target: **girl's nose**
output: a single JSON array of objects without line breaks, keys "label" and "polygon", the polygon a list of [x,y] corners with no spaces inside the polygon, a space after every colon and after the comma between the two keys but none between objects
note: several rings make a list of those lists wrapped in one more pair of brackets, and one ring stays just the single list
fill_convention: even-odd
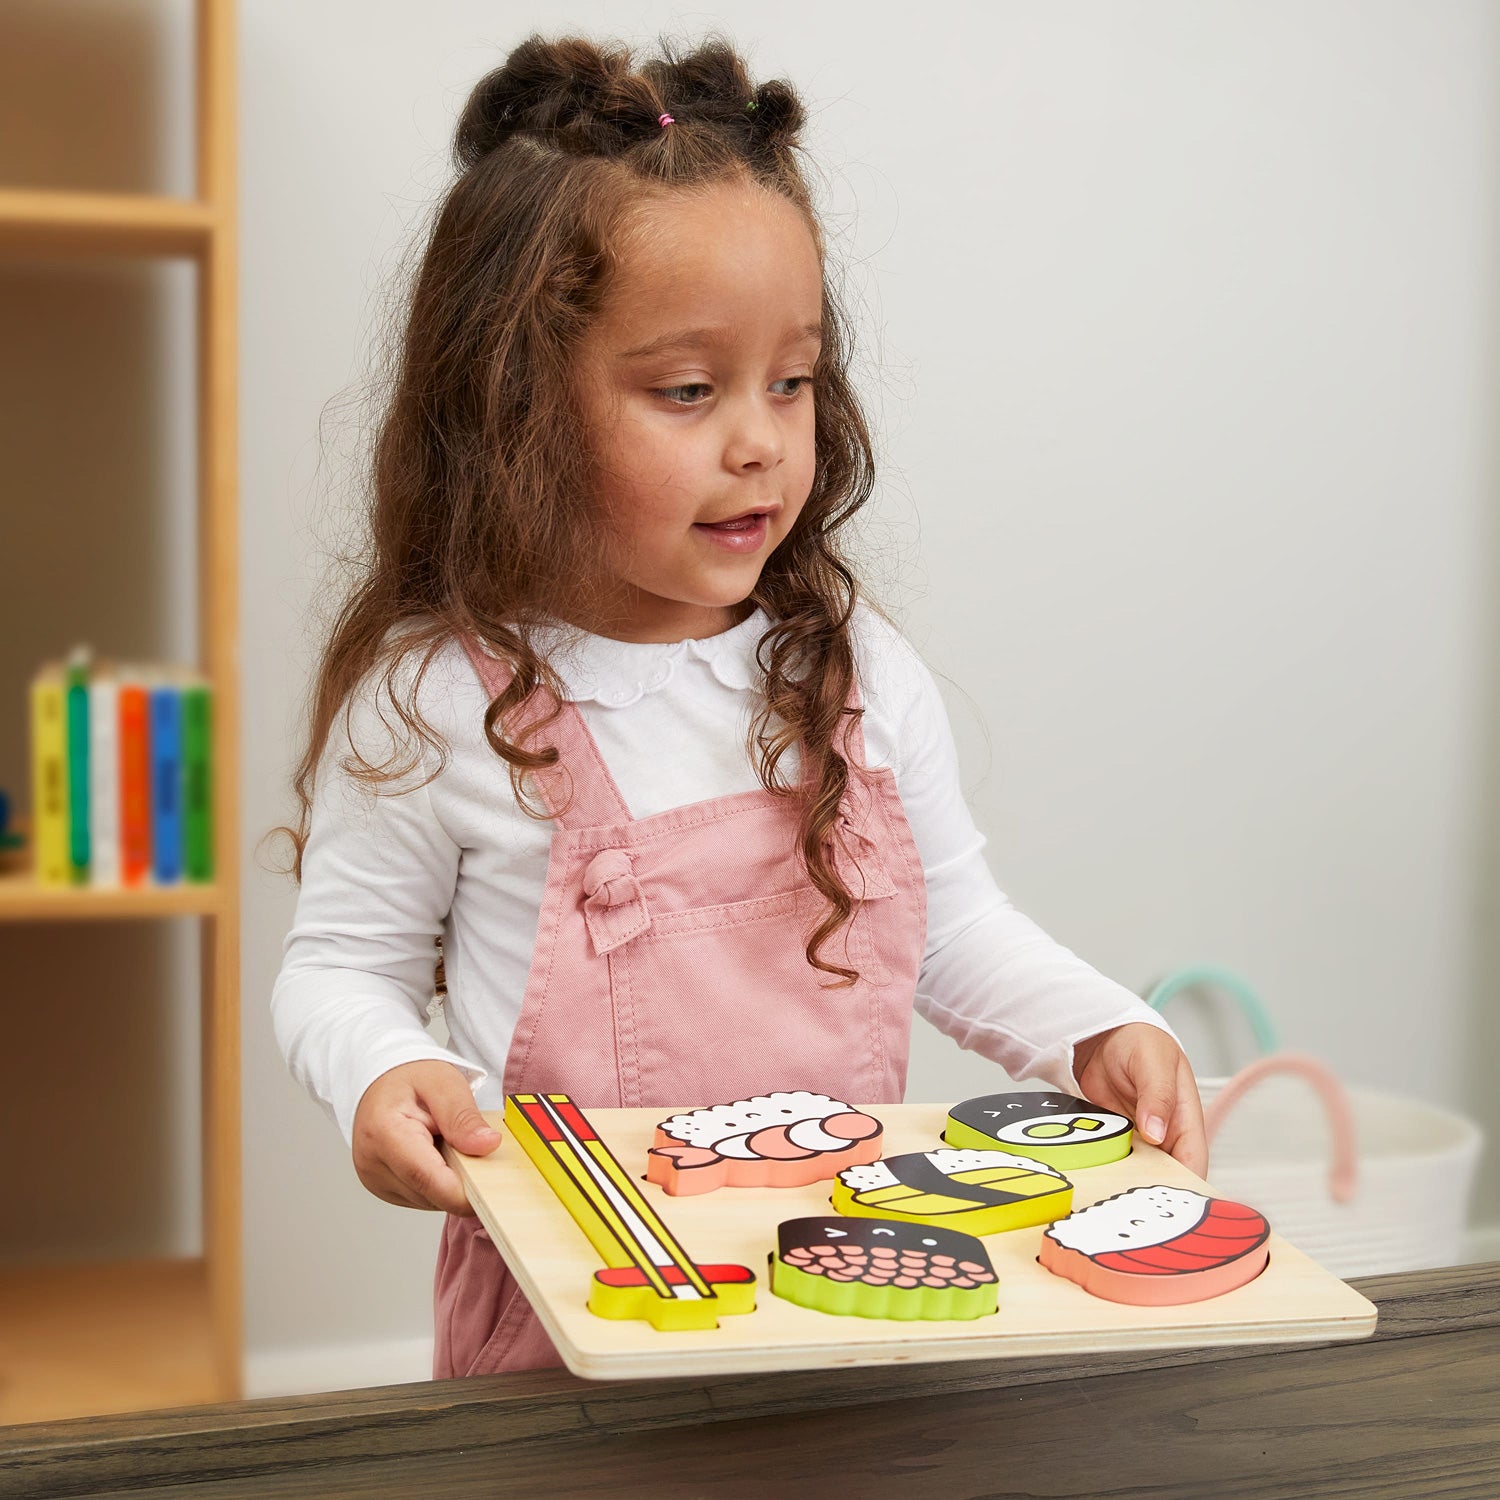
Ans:
[{"label": "girl's nose", "polygon": [[737,406],[726,452],[726,464],[737,471],[752,465],[768,470],[775,467],[783,457],[785,441],[780,419],[770,406],[768,396],[750,399]]}]

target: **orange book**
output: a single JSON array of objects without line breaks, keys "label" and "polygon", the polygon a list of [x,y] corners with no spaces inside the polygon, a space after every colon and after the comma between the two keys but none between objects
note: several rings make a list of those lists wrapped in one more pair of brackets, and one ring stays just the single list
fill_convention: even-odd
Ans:
[{"label": "orange book", "polygon": [[150,771],[147,688],[137,673],[122,668],[118,694],[120,774],[120,881],[125,886],[148,885],[151,865]]}]

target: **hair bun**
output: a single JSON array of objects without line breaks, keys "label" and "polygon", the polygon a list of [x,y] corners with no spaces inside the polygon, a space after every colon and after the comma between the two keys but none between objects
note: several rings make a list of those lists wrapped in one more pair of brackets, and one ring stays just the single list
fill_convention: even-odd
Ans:
[{"label": "hair bun", "polygon": [[806,111],[798,95],[782,79],[767,80],[756,88],[747,113],[751,124],[752,138],[760,150],[773,152],[796,141],[806,123]]},{"label": "hair bun", "polygon": [[573,35],[552,39],[534,33],[516,46],[502,64],[481,78],[471,91],[454,132],[453,155],[461,171],[472,167],[522,130],[551,133],[554,143],[571,152],[612,156],[645,139],[658,139],[663,108],[681,123],[711,122],[755,157],[772,156],[794,142],[805,122],[805,110],[796,92],[783,80],[771,80],[754,87],[735,48],[716,34],[691,49],[665,40],[658,55],[635,67],[630,46]]},{"label": "hair bun", "polygon": [[457,166],[466,170],[501,145],[520,129],[559,129],[597,112],[618,93],[617,77],[630,66],[628,51],[620,46],[603,46],[583,36],[551,40],[533,34],[515,47],[503,63],[481,78],[470,93],[455,130],[453,151]]}]

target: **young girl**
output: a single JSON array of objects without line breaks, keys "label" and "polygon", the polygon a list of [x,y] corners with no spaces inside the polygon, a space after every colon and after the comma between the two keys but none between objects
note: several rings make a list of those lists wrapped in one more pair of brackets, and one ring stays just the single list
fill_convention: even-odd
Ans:
[{"label": "young girl", "polygon": [[[1197,1089],[1173,1032],[1133,994],[1055,943],[998,891],[961,792],[955,747],[935,680],[899,631],[861,597],[842,534],[873,488],[871,439],[848,374],[849,328],[830,287],[822,234],[798,158],[804,108],[784,81],[756,85],[722,37],[635,65],[625,47],[532,36],[473,89],[455,133],[458,175],[436,217],[412,291],[392,394],[373,454],[370,566],[339,614],[317,674],[309,746],[296,775],[298,905],[271,1003],[277,1036],[293,1073],[337,1119],[363,1185],[389,1203],[446,1212],[435,1283],[437,1377],[561,1363],[438,1151],[438,1140],[483,1155],[500,1140],[479,1115],[514,1091],[568,1091],[586,1108],[702,1106],[772,1090],[811,1089],[868,1105],[902,1100],[912,1010],[1019,1079],[1036,1077],[1121,1113],[1200,1175],[1208,1166]],[[448,1047],[425,1029],[433,993],[446,996]]]}]

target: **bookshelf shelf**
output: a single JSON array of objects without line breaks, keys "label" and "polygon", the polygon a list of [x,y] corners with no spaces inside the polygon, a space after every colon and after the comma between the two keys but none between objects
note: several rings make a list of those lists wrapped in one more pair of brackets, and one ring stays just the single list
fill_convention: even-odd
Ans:
[{"label": "bookshelf shelf", "polygon": [[219,213],[210,205],[195,201],[143,195],[0,188],[0,253],[50,256],[72,254],[196,256],[202,254],[219,222]]},{"label": "bookshelf shelf", "polygon": [[[8,852],[0,868],[0,925],[189,917],[200,921],[198,1005],[201,1041],[202,1254],[195,1259],[0,1267],[0,1424],[235,1399],[242,1380],[239,950],[239,701],[237,455],[237,352],[236,17],[234,0],[193,0],[196,174],[193,198],[0,187],[0,275],[7,260],[167,256],[192,259],[196,276],[197,666],[212,693],[214,754],[211,797],[215,882],[129,888],[41,886],[28,859]],[[47,1132],[39,1130],[26,1148],[45,1153]],[[49,647],[37,641],[37,661]]]},{"label": "bookshelf shelf", "polygon": [[82,886],[67,889],[39,884],[29,871],[0,872],[0,922],[100,919],[193,915],[218,915],[225,899],[218,884],[184,884],[122,889]]}]

